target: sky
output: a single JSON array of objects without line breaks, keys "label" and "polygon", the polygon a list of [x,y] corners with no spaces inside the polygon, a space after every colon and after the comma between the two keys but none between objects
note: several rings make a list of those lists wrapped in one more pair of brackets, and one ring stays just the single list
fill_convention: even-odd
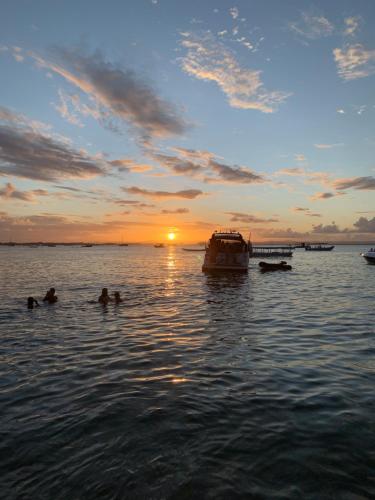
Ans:
[{"label": "sky", "polygon": [[237,229],[257,241],[375,241],[375,2],[369,0],[304,1],[300,0],[205,0],[106,0],[2,0],[0,22],[0,241],[163,242],[171,231],[179,242],[193,243],[207,240],[214,229]]}]

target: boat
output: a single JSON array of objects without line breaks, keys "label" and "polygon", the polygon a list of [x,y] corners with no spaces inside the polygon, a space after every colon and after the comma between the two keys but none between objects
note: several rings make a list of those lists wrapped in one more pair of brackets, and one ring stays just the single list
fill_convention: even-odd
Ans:
[{"label": "boat", "polygon": [[261,269],[261,271],[270,271],[281,270],[285,271],[288,270],[292,270],[292,266],[288,265],[286,261],[282,261],[279,263],[270,263],[261,261],[260,263],[259,261],[259,266]]},{"label": "boat", "polygon": [[182,248],[183,251],[192,252],[202,252],[207,250],[204,248]]},{"label": "boat", "polygon": [[252,258],[262,257],[260,258],[281,257],[293,257],[293,249],[295,248],[291,245],[286,246],[256,246],[252,247],[252,251],[249,256]]},{"label": "boat", "polygon": [[304,248],[305,248],[306,251],[331,251],[336,246],[332,245],[329,245],[325,243],[313,243],[309,244],[305,244]]},{"label": "boat", "polygon": [[371,248],[370,250],[365,253],[362,253],[361,256],[363,256],[366,260],[367,262],[371,264],[375,264],[375,248]]},{"label": "boat", "polygon": [[163,248],[166,246],[162,243],[157,243],[159,244],[155,244],[154,247],[157,248]]},{"label": "boat", "polygon": [[84,244],[82,245],[81,246],[81,247],[86,248],[90,248],[94,245],[90,244]]},{"label": "boat", "polygon": [[238,231],[214,231],[205,250],[205,256],[202,271],[232,271],[247,272],[251,247],[250,241],[246,242]]}]

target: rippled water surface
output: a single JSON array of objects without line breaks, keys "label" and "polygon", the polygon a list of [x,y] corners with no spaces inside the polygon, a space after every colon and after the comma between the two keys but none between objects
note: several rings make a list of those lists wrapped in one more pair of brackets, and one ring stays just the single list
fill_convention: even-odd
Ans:
[{"label": "rippled water surface", "polygon": [[[375,323],[374,300],[375,266],[368,265],[359,254],[363,247],[341,246],[328,253],[294,251],[292,272],[260,273],[255,258],[247,275],[205,275],[200,271],[204,253],[188,253],[177,247],[162,248],[131,246],[113,247],[0,248],[1,267],[0,338],[0,492],[3,499],[149,499],[326,498],[361,499],[375,497]],[[25,309],[28,294],[40,299],[50,286],[55,286],[60,302],[31,310]],[[125,303],[105,308],[89,301],[96,300],[103,286],[120,291]]]}]

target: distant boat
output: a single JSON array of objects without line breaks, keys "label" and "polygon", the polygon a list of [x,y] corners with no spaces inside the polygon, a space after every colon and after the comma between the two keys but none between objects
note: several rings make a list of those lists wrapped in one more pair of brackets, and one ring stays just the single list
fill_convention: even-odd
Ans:
[{"label": "distant boat", "polygon": [[120,243],[122,244],[118,244],[118,246],[123,247],[125,247],[130,246],[126,243]]},{"label": "distant boat", "polygon": [[80,246],[84,248],[90,248],[94,246],[91,244],[84,244]]},{"label": "distant boat", "polygon": [[154,247],[157,248],[163,248],[166,246],[162,243],[157,243],[159,244],[154,244]]},{"label": "distant boat", "polygon": [[293,257],[293,251],[294,247],[290,245],[286,246],[253,246],[250,255],[251,258],[257,258],[262,257],[260,258],[281,257]]},{"label": "distant boat", "polygon": [[251,243],[245,241],[240,233],[236,231],[219,231],[221,232],[214,231],[205,250],[206,252],[202,269],[202,271],[236,271],[247,272],[249,261],[249,252],[251,249]]},{"label": "distant boat", "polygon": [[305,246],[304,247],[306,251],[331,251],[336,246],[332,245],[329,245],[325,243],[314,243],[310,244],[305,244]]},{"label": "distant boat", "polygon": [[375,249],[371,248],[370,250],[365,253],[361,254],[366,260],[367,262],[371,264],[375,264]]},{"label": "distant boat", "polygon": [[207,249],[203,248],[182,248],[183,251],[192,252],[203,252]]}]

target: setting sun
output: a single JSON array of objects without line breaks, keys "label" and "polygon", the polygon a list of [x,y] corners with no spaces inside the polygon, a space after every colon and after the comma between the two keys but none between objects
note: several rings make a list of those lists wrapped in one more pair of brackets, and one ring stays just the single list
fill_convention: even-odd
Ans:
[{"label": "setting sun", "polygon": [[176,238],[176,234],[173,232],[169,232],[167,236],[168,239],[172,241],[173,240]]}]

